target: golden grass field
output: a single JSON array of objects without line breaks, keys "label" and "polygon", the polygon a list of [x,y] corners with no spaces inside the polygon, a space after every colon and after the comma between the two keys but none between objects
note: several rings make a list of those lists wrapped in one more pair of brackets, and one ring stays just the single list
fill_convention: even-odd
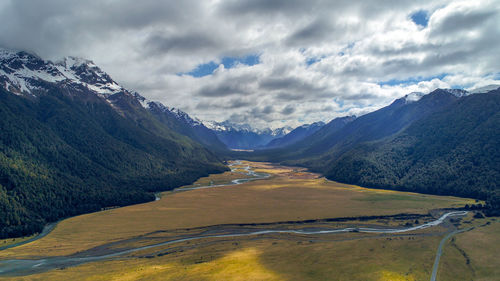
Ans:
[{"label": "golden grass field", "polygon": [[15,278],[15,280],[180,280],[328,280],[426,280],[430,274],[435,249],[440,239],[439,237],[416,237],[412,239],[404,237],[390,240],[385,238],[337,241],[314,241],[306,239],[296,239],[292,240],[274,239],[224,241],[214,244],[210,244],[185,251],[148,259],[140,258],[91,263],[62,270],[55,270],[34,276]]},{"label": "golden grass field", "polygon": [[[277,166],[267,163],[243,162],[241,166],[250,165],[256,171],[272,174],[270,178],[237,185],[179,192],[167,192],[157,201],[78,216],[64,220],[47,236],[34,242],[0,252],[0,258],[27,258],[41,256],[69,255],[104,244],[131,238],[162,230],[168,231],[223,224],[272,222],[314,219],[412,213],[427,214],[431,209],[457,207],[475,203],[470,199],[371,189],[328,181],[302,169]],[[436,249],[442,236],[429,234],[428,236],[401,237],[392,239],[360,234],[357,240],[347,240],[336,234],[327,239],[297,237],[292,235],[289,239],[274,239],[267,237],[260,239],[243,238],[217,239],[218,243],[208,243],[172,254],[151,258],[136,258],[90,263],[62,270],[54,270],[41,274],[26,277],[19,280],[152,280],[426,280],[430,274]],[[236,178],[238,170],[201,179],[193,186],[198,186],[212,183],[223,184]],[[457,236],[457,245],[463,239]],[[356,233],[344,238],[357,237]],[[498,228],[491,231],[498,234]]]},{"label": "golden grass field", "polygon": [[12,238],[4,239],[0,239],[0,247],[6,246],[10,246],[9,245],[25,241],[30,239],[36,236],[37,235],[32,235],[30,236],[22,237]]},{"label": "golden grass field", "polygon": [[442,257],[442,262],[438,276],[438,280],[456,280],[460,275],[463,280],[487,281],[494,280],[500,280],[500,222],[495,218],[476,220],[474,224],[475,228],[473,230],[458,234],[452,240],[448,242]]}]

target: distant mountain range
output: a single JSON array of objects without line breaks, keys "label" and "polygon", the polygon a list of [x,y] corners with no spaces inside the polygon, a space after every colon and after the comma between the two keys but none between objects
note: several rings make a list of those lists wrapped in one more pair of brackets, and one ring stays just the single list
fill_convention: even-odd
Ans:
[{"label": "distant mountain range", "polygon": [[206,121],[203,123],[209,128],[214,131],[217,136],[228,148],[235,149],[256,149],[264,147],[271,141],[275,139],[280,138],[292,131],[292,127],[284,127],[272,130],[268,128],[263,130],[256,129],[247,124],[238,124],[227,121],[222,122]]},{"label": "distant mountain range", "polygon": [[337,181],[371,187],[397,189],[436,194],[456,195],[488,200],[489,212],[500,212],[500,90],[498,84],[475,90],[471,92],[458,89],[438,89],[428,94],[411,93],[385,107],[357,118],[351,117],[337,118],[302,140],[284,147],[247,154],[250,159],[280,162],[291,165],[299,165],[324,174],[328,178]]},{"label": "distant mountain range", "polygon": [[40,230],[46,222],[111,206],[119,206],[153,200],[153,193],[190,183],[202,176],[227,170],[219,158],[213,151],[226,149],[212,131],[180,110],[169,108],[159,103],[148,101],[137,93],[123,88],[91,61],[77,58],[69,57],[57,62],[46,61],[32,54],[0,49],[0,237],[27,235]]},{"label": "distant mountain range", "polygon": [[272,140],[264,146],[265,149],[282,147],[296,143],[313,134],[323,127],[326,124],[323,122],[316,122],[311,124],[307,124],[300,126],[283,136]]},{"label": "distant mountain range", "polygon": [[[357,144],[340,156],[336,155],[334,151],[329,151],[316,160],[311,160],[308,164],[322,171],[328,178],[373,187],[398,189],[437,194],[456,195],[491,200],[499,195],[500,181],[500,89],[487,93],[468,95],[456,99],[441,109],[413,122],[394,135],[371,142]],[[447,91],[437,90],[429,95],[429,99],[439,96],[444,99]],[[320,162],[326,168],[320,168]]]},{"label": "distant mountain range", "polygon": [[[500,90],[498,85],[490,85],[470,92],[458,89],[438,89],[427,94],[417,92],[411,93],[378,110],[359,117],[351,116],[336,118],[325,124],[321,122],[290,128],[257,130],[248,125],[226,122],[202,122],[182,111],[145,98],[136,92],[125,89],[90,60],[71,57],[53,63],[30,53],[0,49],[0,238],[27,235],[39,231],[46,222],[111,206],[120,206],[154,200],[154,193],[190,183],[202,176],[228,170],[221,160],[232,157],[279,162],[291,165],[299,165],[324,174],[329,179],[371,187],[463,196],[487,200],[490,214],[500,211]],[[252,153],[229,151],[228,148],[256,150]]]}]

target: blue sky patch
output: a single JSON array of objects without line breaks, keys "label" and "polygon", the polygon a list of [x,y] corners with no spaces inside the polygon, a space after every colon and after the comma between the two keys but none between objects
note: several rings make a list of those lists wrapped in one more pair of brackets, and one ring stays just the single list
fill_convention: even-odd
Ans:
[{"label": "blue sky patch", "polygon": [[427,27],[429,19],[429,16],[427,11],[423,10],[420,10],[410,15],[410,17],[415,24],[425,27]]},{"label": "blue sky patch", "polygon": [[322,58],[321,57],[317,58],[319,57],[313,57],[309,58],[306,58],[306,64],[309,66],[317,62],[321,61]]},{"label": "blue sky patch", "polygon": [[390,86],[401,85],[416,84],[422,81],[429,81],[436,78],[442,80],[445,76],[449,75],[447,73],[443,73],[434,76],[424,77],[410,77],[406,79],[398,80],[400,79],[392,79],[387,81],[383,81],[378,83],[381,87],[386,85]]},{"label": "blue sky patch", "polygon": [[260,55],[249,55],[244,57],[223,57],[219,64],[213,61],[203,64],[198,65],[197,67],[189,72],[183,73],[178,73],[179,76],[184,74],[189,75],[195,77],[201,77],[213,74],[216,68],[217,69],[220,64],[223,64],[226,69],[234,68],[238,64],[243,64],[248,66],[252,66],[260,63]]}]

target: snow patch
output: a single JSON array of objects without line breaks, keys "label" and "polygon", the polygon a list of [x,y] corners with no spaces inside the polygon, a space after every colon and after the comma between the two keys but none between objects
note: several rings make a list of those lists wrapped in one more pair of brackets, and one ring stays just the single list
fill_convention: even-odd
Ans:
[{"label": "snow patch", "polygon": [[405,104],[406,104],[410,103],[415,102],[421,99],[425,94],[421,92],[413,92],[404,96],[404,98]]},{"label": "snow patch", "polygon": [[493,85],[488,85],[483,87],[477,88],[474,89],[470,91],[472,94],[485,93],[495,90],[499,89],[500,87],[500,85],[496,84],[491,84]]},{"label": "snow patch", "polygon": [[90,60],[73,57],[67,57],[62,60],[55,63],[43,60],[35,55],[24,52],[18,52],[0,48],[0,75],[3,75],[10,81],[5,83],[6,91],[11,86],[24,94],[33,94],[33,90],[40,90],[39,83],[33,83],[38,81],[42,81],[50,83],[57,83],[62,82],[82,85],[99,95],[105,96],[115,94],[126,90],[120,86]]},{"label": "snow patch", "polygon": [[460,98],[466,96],[470,95],[471,93],[465,90],[461,89],[442,89],[445,91],[455,96]]},{"label": "snow patch", "polygon": [[177,119],[186,123],[193,127],[196,126],[202,126],[203,124],[200,119],[190,117],[187,113],[177,108],[173,108],[173,107],[168,110],[177,118]]}]

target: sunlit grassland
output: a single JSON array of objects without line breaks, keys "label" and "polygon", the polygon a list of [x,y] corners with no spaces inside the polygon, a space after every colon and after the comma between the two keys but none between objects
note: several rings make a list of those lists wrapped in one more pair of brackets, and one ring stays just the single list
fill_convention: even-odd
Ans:
[{"label": "sunlit grassland", "polygon": [[451,197],[424,195],[420,194],[370,189],[328,181],[300,170],[301,177],[294,176],[296,168],[278,167],[264,163],[245,162],[260,171],[272,173],[273,177],[237,185],[166,194],[158,201],[78,216],[63,221],[46,237],[25,245],[0,252],[0,257],[18,257],[68,255],[107,243],[118,241],[161,230],[169,230],[191,228],[221,224],[274,222],[344,217],[391,215],[401,213],[426,213],[431,209],[463,206],[474,202],[473,200]]},{"label": "sunlit grassland", "polygon": [[469,231],[458,234],[446,244],[441,261],[440,269],[438,273],[438,280],[476,280],[474,281],[483,280],[500,280],[500,222],[494,218],[485,219],[477,219],[470,225],[465,225],[464,227],[474,226],[475,228]]},{"label": "sunlit grassland", "polygon": [[231,180],[246,178],[252,178],[252,176],[247,176],[249,175],[244,174],[245,170],[240,170],[242,171],[229,172],[225,172],[221,174],[214,174],[207,177],[205,177],[201,178],[191,185],[183,186],[183,188],[187,188],[205,186],[228,184],[229,184],[233,181]]},{"label": "sunlit grassland", "polygon": [[34,234],[34,235],[22,237],[12,238],[4,239],[0,239],[0,247],[8,246],[14,244],[18,243],[23,242],[32,238],[38,235],[39,234]]},{"label": "sunlit grassland", "polygon": [[[191,248],[159,254],[163,249],[155,249],[155,253],[145,257],[151,250],[140,253],[142,257],[86,264],[76,267],[50,271],[46,273],[19,279],[20,280],[186,280],[426,280],[430,275],[435,250],[440,240],[440,236],[416,237],[407,236],[348,240],[353,235],[329,235],[310,238],[290,235],[287,237],[254,239],[238,238],[240,239],[211,240]],[[189,246],[186,242],[181,244]]]}]

